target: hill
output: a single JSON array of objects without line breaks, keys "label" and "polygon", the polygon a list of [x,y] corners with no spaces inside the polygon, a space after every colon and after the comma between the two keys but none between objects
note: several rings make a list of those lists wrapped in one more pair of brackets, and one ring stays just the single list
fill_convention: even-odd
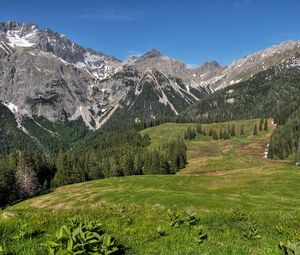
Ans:
[{"label": "hill", "polygon": [[[187,142],[188,166],[176,175],[134,176],[99,180],[61,187],[50,193],[27,200],[8,208],[1,213],[0,222],[0,234],[2,245],[14,254],[46,254],[46,249],[39,245],[49,239],[48,234],[52,234],[74,216],[101,221],[105,225],[105,229],[114,236],[125,248],[125,254],[277,254],[282,254],[278,247],[279,241],[296,240],[300,224],[299,169],[289,161],[272,160],[264,158],[264,152],[273,128],[269,119],[269,131],[259,131],[257,136],[252,135],[253,125],[260,120],[232,121],[230,125],[235,125],[237,135],[225,140],[214,140],[209,135],[197,135],[195,139]],[[159,148],[171,138],[182,134],[189,127],[196,127],[196,124],[166,124],[144,130],[141,132],[150,136],[152,149]],[[15,243],[10,237],[18,233],[24,224],[29,224],[28,235],[23,238],[22,242]],[[202,125],[203,130],[218,129],[228,127],[228,123]],[[185,222],[177,227],[172,227],[172,213],[180,213],[179,219]],[[200,225],[204,228],[203,233],[207,234],[208,239],[199,244]],[[187,226],[192,214],[197,218],[195,225]],[[245,136],[238,136],[238,130],[243,124]]]}]

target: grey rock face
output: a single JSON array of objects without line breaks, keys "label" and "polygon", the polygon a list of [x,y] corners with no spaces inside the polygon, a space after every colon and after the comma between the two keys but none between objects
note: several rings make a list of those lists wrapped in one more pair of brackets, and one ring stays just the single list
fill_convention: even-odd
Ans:
[{"label": "grey rock face", "polygon": [[14,112],[18,111],[18,114],[29,116],[42,116],[54,122],[68,119],[72,120],[81,117],[90,129],[100,128],[112,115],[117,109],[121,108],[136,115],[138,119],[176,115],[209,91],[218,89],[250,78],[256,73],[295,55],[300,48],[299,42],[288,42],[259,52],[236,61],[227,67],[222,67],[215,61],[204,63],[201,67],[194,69],[188,69],[184,63],[161,55],[157,50],[152,50],[139,57],[135,57],[124,61],[120,61],[111,56],[89,49],[84,48],[71,41],[65,36],[47,29],[40,29],[34,24],[22,24],[15,22],[0,23],[0,100],[14,107]]}]

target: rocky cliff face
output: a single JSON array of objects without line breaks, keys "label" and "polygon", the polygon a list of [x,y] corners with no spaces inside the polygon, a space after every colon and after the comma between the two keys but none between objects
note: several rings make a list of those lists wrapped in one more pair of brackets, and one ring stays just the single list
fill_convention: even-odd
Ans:
[{"label": "rocky cliff face", "polygon": [[32,117],[37,116],[42,116],[53,122],[82,118],[87,127],[94,129],[100,128],[116,111],[121,110],[129,114],[137,120],[144,119],[175,116],[206,94],[219,89],[248,79],[257,73],[294,56],[300,49],[299,42],[288,42],[259,52],[236,61],[227,67],[221,67],[216,61],[208,62],[196,69],[188,69],[184,63],[161,55],[158,51],[152,50],[141,56],[122,61],[115,58],[93,50],[84,48],[71,41],[65,36],[47,29],[40,29],[34,24],[22,24],[15,22],[0,23],[0,100],[6,105],[12,106],[16,115]]}]

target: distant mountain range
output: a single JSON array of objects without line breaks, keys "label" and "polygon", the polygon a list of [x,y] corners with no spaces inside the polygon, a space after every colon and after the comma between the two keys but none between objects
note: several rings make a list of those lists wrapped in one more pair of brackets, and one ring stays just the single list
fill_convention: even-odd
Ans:
[{"label": "distant mountain range", "polygon": [[[249,87],[257,74],[271,70],[278,70],[273,66],[280,66],[280,70],[299,67],[300,41],[288,41],[263,50],[235,61],[227,67],[222,67],[215,61],[204,63],[200,68],[190,69],[183,63],[166,56],[162,56],[157,50],[152,50],[139,57],[135,57],[122,61],[91,49],[85,48],[69,40],[65,35],[54,32],[48,29],[41,29],[35,24],[13,22],[0,22],[0,100],[2,105],[11,111],[15,117],[16,125],[21,131],[29,136],[33,135],[26,128],[23,121],[30,120],[43,127],[39,120],[43,119],[51,123],[61,124],[78,120],[82,121],[89,130],[100,129],[104,124],[115,123],[136,123],[140,121],[174,117],[183,112],[188,116],[201,119],[210,113],[202,109],[196,111],[204,98],[229,86],[238,86],[247,82]],[[227,102],[237,102],[236,97],[226,95]]]}]

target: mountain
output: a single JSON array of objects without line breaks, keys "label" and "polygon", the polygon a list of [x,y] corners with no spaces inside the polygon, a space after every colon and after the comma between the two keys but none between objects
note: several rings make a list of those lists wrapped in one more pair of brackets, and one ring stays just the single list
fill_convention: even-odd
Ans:
[{"label": "mountain", "polygon": [[[289,72],[290,67],[298,66],[298,54],[300,50],[300,43],[295,41],[289,41],[268,48],[235,61],[227,67],[220,66],[216,61],[206,62],[200,67],[191,69],[181,62],[163,55],[154,49],[139,57],[135,57],[122,61],[94,50],[82,47],[68,39],[65,35],[54,32],[49,29],[41,29],[36,24],[12,22],[2,22],[0,26],[0,105],[7,108],[15,118],[13,124],[28,137],[35,140],[38,147],[45,146],[50,132],[53,137],[62,130],[66,134],[71,134],[75,126],[76,134],[72,139],[64,142],[70,148],[70,144],[90,130],[95,130],[104,127],[110,129],[146,120],[167,119],[184,115],[193,119],[202,120],[206,119],[225,120],[235,117],[252,116],[257,116],[263,111],[259,108],[252,114],[245,112],[238,114],[233,113],[239,105],[254,112],[256,100],[248,101],[248,93],[256,92],[255,98],[264,99],[257,93],[261,90],[257,85],[272,87],[268,73],[279,73],[278,78],[286,77],[282,73]],[[48,151],[58,150],[51,148],[46,146]],[[59,144],[59,135],[54,140]],[[62,126],[70,127],[67,132]],[[273,90],[267,90],[271,93],[279,93]],[[290,75],[285,78],[291,80]],[[80,122],[87,128],[83,128]]]},{"label": "mountain", "polygon": [[298,148],[300,139],[300,96],[300,53],[297,53],[294,57],[286,59],[264,71],[258,73],[249,79],[219,90],[203,98],[181,113],[180,117],[189,121],[204,122],[212,123],[227,120],[234,120],[260,118],[273,118],[277,126],[270,142],[268,157],[273,158],[285,159],[296,152]]},{"label": "mountain", "polygon": [[[65,36],[47,29],[39,29],[35,24],[22,24],[15,22],[0,23],[0,65],[2,72],[0,79],[0,88],[1,100],[7,104],[13,106],[20,116],[35,117],[43,117],[52,122],[56,122],[81,118],[89,129],[99,129],[118,108],[128,110],[133,108],[137,109],[140,118],[158,117],[162,115],[174,116],[200,98],[203,92],[203,88],[183,63],[161,56],[159,52],[153,50],[138,58],[134,58],[124,61],[120,61],[115,58],[93,50],[84,48],[72,42]],[[152,98],[140,105],[140,99],[151,90]],[[143,115],[154,107],[159,109],[156,113]]]}]

